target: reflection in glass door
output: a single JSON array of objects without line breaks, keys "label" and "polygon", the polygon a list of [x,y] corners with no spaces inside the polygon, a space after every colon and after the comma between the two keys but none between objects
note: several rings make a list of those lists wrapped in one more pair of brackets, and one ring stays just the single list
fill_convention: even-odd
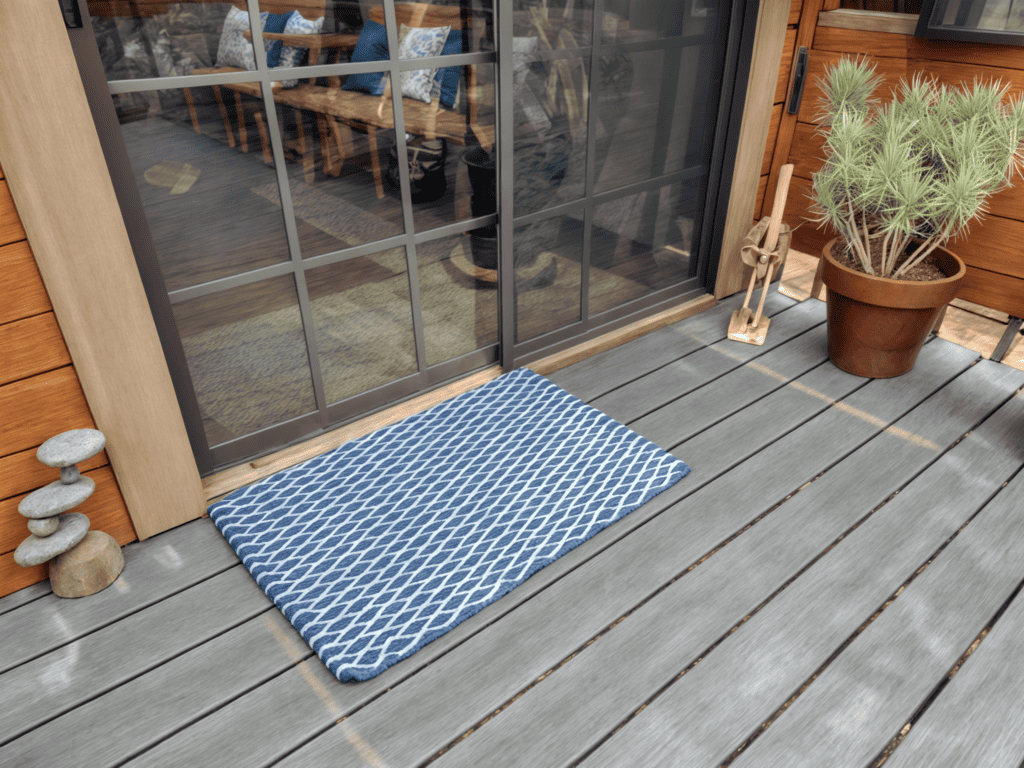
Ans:
[{"label": "reflection in glass door", "polygon": [[496,135],[494,21],[490,0],[460,0],[448,3],[396,3],[389,0],[254,0],[141,3],[125,0],[88,0],[92,28],[119,131],[119,149],[132,177],[118,186],[123,198],[134,198],[136,246],[154,265],[167,306],[163,337],[171,358],[183,363],[177,383],[208,455],[199,459],[205,472],[269,450],[498,359],[497,270],[480,270],[473,262],[467,231],[496,227],[496,211],[473,212],[469,159],[493,158]]},{"label": "reflection in glass door", "polygon": [[514,3],[515,10],[498,40],[513,51],[511,100],[501,100],[502,115],[514,138],[507,159],[513,169],[512,189],[502,213],[514,222],[505,245],[514,253],[508,272],[513,299],[515,356],[529,358],[638,311],[699,292],[697,251],[710,245],[703,215],[715,192],[709,189],[718,116],[723,94],[722,84],[730,22],[730,4],[682,0],[583,0],[551,6],[544,1]]},{"label": "reflection in glass door", "polygon": [[103,77],[93,108],[203,474],[273,450],[499,359],[508,366],[638,312],[698,292],[697,266],[712,160],[729,13],[701,0],[450,0],[416,3],[391,0],[258,0],[159,2],[88,0],[89,23]]}]

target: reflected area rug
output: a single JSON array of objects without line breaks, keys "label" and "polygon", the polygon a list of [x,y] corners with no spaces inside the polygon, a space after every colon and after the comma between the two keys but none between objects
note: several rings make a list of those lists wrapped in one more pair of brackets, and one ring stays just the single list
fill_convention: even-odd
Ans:
[{"label": "reflected area rug", "polygon": [[258,583],[340,681],[368,680],[461,623],[541,569],[681,479],[690,471],[687,465],[530,370],[521,368],[478,389],[235,492],[210,508],[211,518]]}]

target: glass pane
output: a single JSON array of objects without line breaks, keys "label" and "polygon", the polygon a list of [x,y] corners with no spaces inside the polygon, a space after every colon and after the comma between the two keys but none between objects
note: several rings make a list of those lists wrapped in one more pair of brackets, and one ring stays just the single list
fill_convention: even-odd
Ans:
[{"label": "glass pane", "polygon": [[575,200],[583,196],[586,176],[588,75],[590,58],[556,52],[557,58],[549,58],[552,53],[514,53],[513,123],[514,137],[514,212],[518,216]]},{"label": "glass pane", "polygon": [[713,0],[606,0],[602,22],[602,43],[623,43],[677,36],[683,33],[684,23],[687,28],[685,34],[694,34],[693,27],[716,12],[717,2]]},{"label": "glass pane", "polygon": [[143,92],[112,97],[121,120],[121,129],[167,288],[171,291],[287,260],[289,255],[281,207],[266,190],[278,188],[269,148],[261,154],[257,134],[266,134],[260,101],[239,93],[239,89],[255,90],[255,84],[240,84],[235,90],[203,88]]},{"label": "glass pane", "polygon": [[306,277],[327,401],[332,403],[414,373],[417,369],[405,248],[397,248],[363,257],[354,258],[308,271]]},{"label": "glass pane", "polygon": [[521,342],[580,321],[582,241],[582,222],[577,218],[565,216],[547,219],[536,223],[516,228],[513,233],[515,274],[515,341]]},{"label": "glass pane", "polygon": [[922,9],[922,0],[841,0],[839,7],[843,9],[849,9],[888,12],[904,13],[918,16]]},{"label": "glass pane", "polygon": [[593,0],[513,0],[513,36],[518,37],[541,37],[541,47],[547,49],[556,47],[563,31],[567,32],[576,45],[583,46],[590,45],[592,37],[593,11]]},{"label": "glass pane", "polygon": [[427,365],[433,365],[497,343],[497,272],[476,268],[473,263],[474,239],[462,234],[417,245],[418,276],[424,325]]},{"label": "glass pane", "polygon": [[593,219],[589,293],[589,314],[593,315],[686,280],[691,274],[691,251],[694,239],[696,213],[703,193],[696,185],[686,187],[680,183],[629,196],[595,206]]},{"label": "glass pane", "polygon": [[594,81],[598,138],[596,144],[596,191],[601,192],[682,170],[688,166],[706,164],[710,151],[710,132],[717,104],[712,67],[716,49],[706,38],[698,45],[658,50],[602,55],[599,59],[599,72]]},{"label": "glass pane", "polygon": [[934,28],[941,28],[971,30],[983,30],[1005,32],[1024,32],[1024,3],[1019,0],[947,0],[943,2],[936,2],[928,24]]},{"label": "glass pane", "polygon": [[[423,231],[495,211],[494,193],[495,93],[494,64],[443,68],[438,73],[442,78],[452,80],[450,94],[453,100],[449,109],[442,90],[440,108],[433,114],[433,106],[407,97],[403,99],[408,165],[416,231]],[[386,178],[392,194],[398,197],[400,189],[397,148],[392,140],[389,151]]]},{"label": "glass pane", "polygon": [[208,73],[212,66],[254,70],[256,66],[249,20],[244,0],[234,3],[213,3],[196,0],[181,2],[154,2],[135,0],[87,0],[88,7],[101,58],[108,81]]},{"label": "glass pane", "polygon": [[[378,105],[390,111],[390,101],[341,90],[341,78],[328,78],[339,81],[311,94],[300,88],[278,90],[275,99],[301,250],[304,258],[353,247],[404,233],[401,203],[398,195],[388,195],[385,179],[388,152],[386,138],[390,131],[382,131],[360,120],[361,110],[376,113]],[[260,191],[277,206],[279,199],[275,185]]]},{"label": "glass pane", "polygon": [[172,305],[209,444],[214,445],[316,410],[304,335],[293,277],[285,275]]}]

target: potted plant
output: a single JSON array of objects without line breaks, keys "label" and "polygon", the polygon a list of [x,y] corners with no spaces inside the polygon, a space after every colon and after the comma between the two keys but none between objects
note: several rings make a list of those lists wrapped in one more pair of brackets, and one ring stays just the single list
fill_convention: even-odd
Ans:
[{"label": "potted plant", "polygon": [[873,96],[882,80],[865,60],[845,58],[825,72],[818,132],[825,137],[823,168],[813,175],[812,210],[818,222],[827,223],[838,236],[824,248],[822,277],[827,287],[829,356],[837,366],[857,375],[875,378],[897,376],[909,371],[943,308],[954,296],[967,271],[963,261],[944,247],[950,239],[965,234],[970,224],[983,216],[989,196],[1008,186],[1024,162],[1024,99],[1006,101],[1007,85],[974,83],[973,87],[951,87],[920,75],[901,82],[893,100],[883,104]]}]

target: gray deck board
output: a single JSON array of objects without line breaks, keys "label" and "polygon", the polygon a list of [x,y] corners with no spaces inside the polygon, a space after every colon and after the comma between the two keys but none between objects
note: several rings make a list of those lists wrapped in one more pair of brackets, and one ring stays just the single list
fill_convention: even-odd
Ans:
[{"label": "gray deck board", "polygon": [[621,423],[628,424],[702,385],[710,378],[717,378],[762,355],[824,321],[823,303],[815,301],[808,301],[788,309],[773,317],[771,332],[763,346],[750,345],[725,339],[660,368],[593,400],[590,404]]},{"label": "gray deck board", "polygon": [[5,642],[0,643],[0,674],[53,649],[65,646],[88,633],[140,610],[177,591],[183,590],[238,563],[237,556],[207,518],[180,526],[161,535],[159,542],[149,545],[137,543],[124,546],[125,567],[117,583],[87,600],[64,600],[50,593],[4,615],[3,622]]},{"label": "gray deck board", "polygon": [[[405,661],[399,663],[379,677],[358,686],[344,686],[332,680],[325,683],[341,712],[348,712],[364,704],[477,631],[486,626],[574,568],[581,562],[613,544],[619,538],[665,508],[669,502],[662,498],[663,494],[612,527],[602,532],[540,572],[500,601],[486,609]],[[246,730],[253,719],[259,719],[259,713],[273,708],[266,700],[281,695],[275,687],[252,691],[243,701],[211,716],[209,723],[200,723],[196,730],[188,730],[177,742],[202,744],[207,739],[219,738],[224,731]],[[223,757],[230,764],[244,765],[273,749],[285,736],[277,730],[277,723],[268,723],[256,733],[236,740],[245,744],[245,748],[236,747],[232,753]],[[299,674],[287,674],[276,684],[289,687],[291,700],[306,702],[313,722],[321,714],[321,728],[329,726],[334,718],[323,720],[321,700],[315,696],[309,697],[308,683]],[[142,761],[162,760],[163,750],[158,748],[153,754],[143,756]],[[686,486],[682,493],[692,492],[698,486],[687,479],[681,484]],[[837,371],[837,377],[845,382],[863,381]],[[710,479],[715,476],[705,464],[703,475]],[[803,420],[803,416],[793,414],[793,418]],[[782,305],[789,306],[787,299]]]},{"label": "gray deck board", "polygon": [[[897,768],[913,768],[924,765],[934,768],[1018,768],[1024,760],[1024,707],[1021,702],[1024,688],[1024,600],[1019,593],[992,629],[937,698],[914,725],[886,763]],[[974,551],[948,567],[952,569],[968,561],[959,574],[968,580],[981,569],[988,579],[999,578],[1003,574],[991,574],[992,570],[1004,564],[1008,573],[1020,573],[1022,559],[1020,555],[1020,501],[1024,486],[1023,473],[994,500],[993,521],[983,540],[974,544]],[[923,630],[941,622],[935,610],[950,611],[950,605],[938,606],[932,602]],[[973,591],[953,595],[956,607],[974,599]],[[903,625],[902,632],[917,634],[912,626]],[[977,524],[985,524],[990,511],[986,510]],[[961,536],[967,534],[976,523],[972,523]],[[916,643],[928,641],[924,634]]]},{"label": "gray deck board", "polygon": [[[585,402],[703,347],[720,341],[726,337],[729,319],[733,311],[742,305],[742,293],[721,301],[713,308],[699,315],[643,336],[629,343],[598,354],[550,375],[549,379]],[[766,301],[765,313],[772,316],[794,305],[794,301],[773,290]]]},{"label": "gray deck board", "polygon": [[[790,697],[871,614],[1020,466],[1017,458],[1003,454],[1001,461],[993,462],[991,452],[972,450],[985,442],[984,433],[941,460],[852,533],[671,687],[585,761],[585,766],[618,766],[631,759],[645,765],[716,765],[725,759]],[[923,436],[936,423],[952,424],[964,411],[991,408],[1024,382],[1024,374],[985,362],[934,396],[946,402],[902,426],[910,433]],[[838,469],[846,472],[849,484],[862,484],[884,471],[876,466],[873,473],[857,472],[851,459]],[[904,462],[916,452],[904,444],[897,460]],[[893,445],[910,442],[888,432],[883,437]],[[818,504],[818,512],[832,514],[832,507]],[[926,518],[927,526],[913,519],[915,513]],[[1003,420],[996,428],[1005,431],[1010,425]],[[853,515],[868,513],[870,506],[858,509]]]},{"label": "gray deck board", "polygon": [[[503,619],[347,720],[377,750],[388,765],[416,765],[462,733],[685,570],[692,563],[824,469],[880,431],[882,427],[860,417],[860,411],[833,408],[781,440],[778,455],[759,454],[720,479],[709,484],[587,562]],[[864,405],[895,420],[970,364],[953,345],[931,345],[922,354],[918,368],[900,380],[876,380],[853,395],[853,399],[870,390],[875,393]],[[295,754],[285,765],[329,765],[350,748],[339,728],[332,730]]]},{"label": "gray deck board", "polygon": [[[120,764],[239,697],[248,690],[292,668],[298,658],[309,658],[314,654],[278,610],[269,610],[229,631],[26,733],[0,750],[0,763],[24,767],[69,768]],[[68,749],[67,734],[74,734],[74,749]]]},{"label": "gray deck board", "polygon": [[48,580],[45,580],[0,598],[0,615],[7,613],[28,603],[34,601],[52,593]]},{"label": "gray deck board", "polygon": [[240,564],[231,569],[151,606],[146,612],[133,614],[7,672],[0,679],[6,698],[24,703],[16,707],[5,707],[0,713],[0,740],[1,744],[193,647],[270,608],[271,602]]},{"label": "gray deck board", "polygon": [[667,451],[730,415],[741,410],[828,360],[826,328],[820,325],[754,360],[668,404],[628,426]]},{"label": "gray deck board", "polygon": [[[875,437],[835,470],[829,472],[620,623],[579,656],[439,760],[439,766],[570,765],[644,703],[653,691],[660,689],[834,541],[862,514],[900,487],[934,457],[934,452],[922,447],[908,455],[905,447],[885,433]],[[946,412],[948,401],[941,392],[900,421],[926,427],[933,438],[949,443],[973,425],[977,412],[957,415],[956,424],[935,418]],[[675,754],[686,765],[711,765],[680,752]],[[863,475],[883,476],[882,483],[864,484]],[[820,515],[824,503],[829,503],[829,515]],[[750,567],[756,557],[758,568]]]},{"label": "gray deck board", "polygon": [[[1019,431],[1024,403],[1019,393],[958,443],[956,439],[1010,396],[1024,376],[941,340],[929,341],[912,373],[895,380],[865,380],[842,372],[826,360],[823,304],[769,295],[774,320],[766,349],[722,340],[738,294],[710,310],[551,375],[556,384],[618,417],[692,466],[690,475],[432,643],[368,682],[343,684],[335,679],[261,592],[208,519],[126,547],[129,565],[118,584],[84,601],[60,601],[44,582],[0,601],[0,688],[16,706],[0,708],[0,765],[39,766],[419,766],[450,744],[437,766],[671,765],[711,768],[754,733],[735,766],[865,766],[925,701],[928,708],[886,766],[1022,766],[1024,600],[1019,596],[957,676],[943,688],[946,671],[1024,576],[1018,521],[1024,470],[1000,491],[1000,484],[1024,463]],[[858,637],[855,630],[929,557],[935,558]],[[829,664],[770,728],[758,729],[827,659]]]},{"label": "gray deck board", "polygon": [[[1024,490],[1024,472],[1002,490],[919,577],[897,598],[812,685],[733,765],[766,768],[778,766],[863,766],[870,763],[924,702],[1024,577],[1024,538],[1019,535],[1020,498]],[[986,460],[1005,468],[1012,453],[1012,429],[995,436],[984,426],[966,440],[973,442],[975,465]],[[928,510],[919,510],[918,520],[906,519],[907,526],[920,522],[928,526],[936,525],[935,515]],[[1024,415],[1024,405],[1019,398],[1002,415],[1019,421]],[[984,746],[964,738],[975,767]],[[909,765],[938,765],[942,761],[919,755]],[[962,481],[970,468],[966,463],[951,470],[953,477]],[[1000,713],[986,706],[985,719],[998,721]],[[945,744],[936,744],[944,755],[957,751]],[[992,468],[982,466],[979,473],[992,477]],[[955,721],[943,725],[956,732]],[[979,447],[979,439],[990,441]],[[1019,705],[1019,688],[1014,699]]]}]

